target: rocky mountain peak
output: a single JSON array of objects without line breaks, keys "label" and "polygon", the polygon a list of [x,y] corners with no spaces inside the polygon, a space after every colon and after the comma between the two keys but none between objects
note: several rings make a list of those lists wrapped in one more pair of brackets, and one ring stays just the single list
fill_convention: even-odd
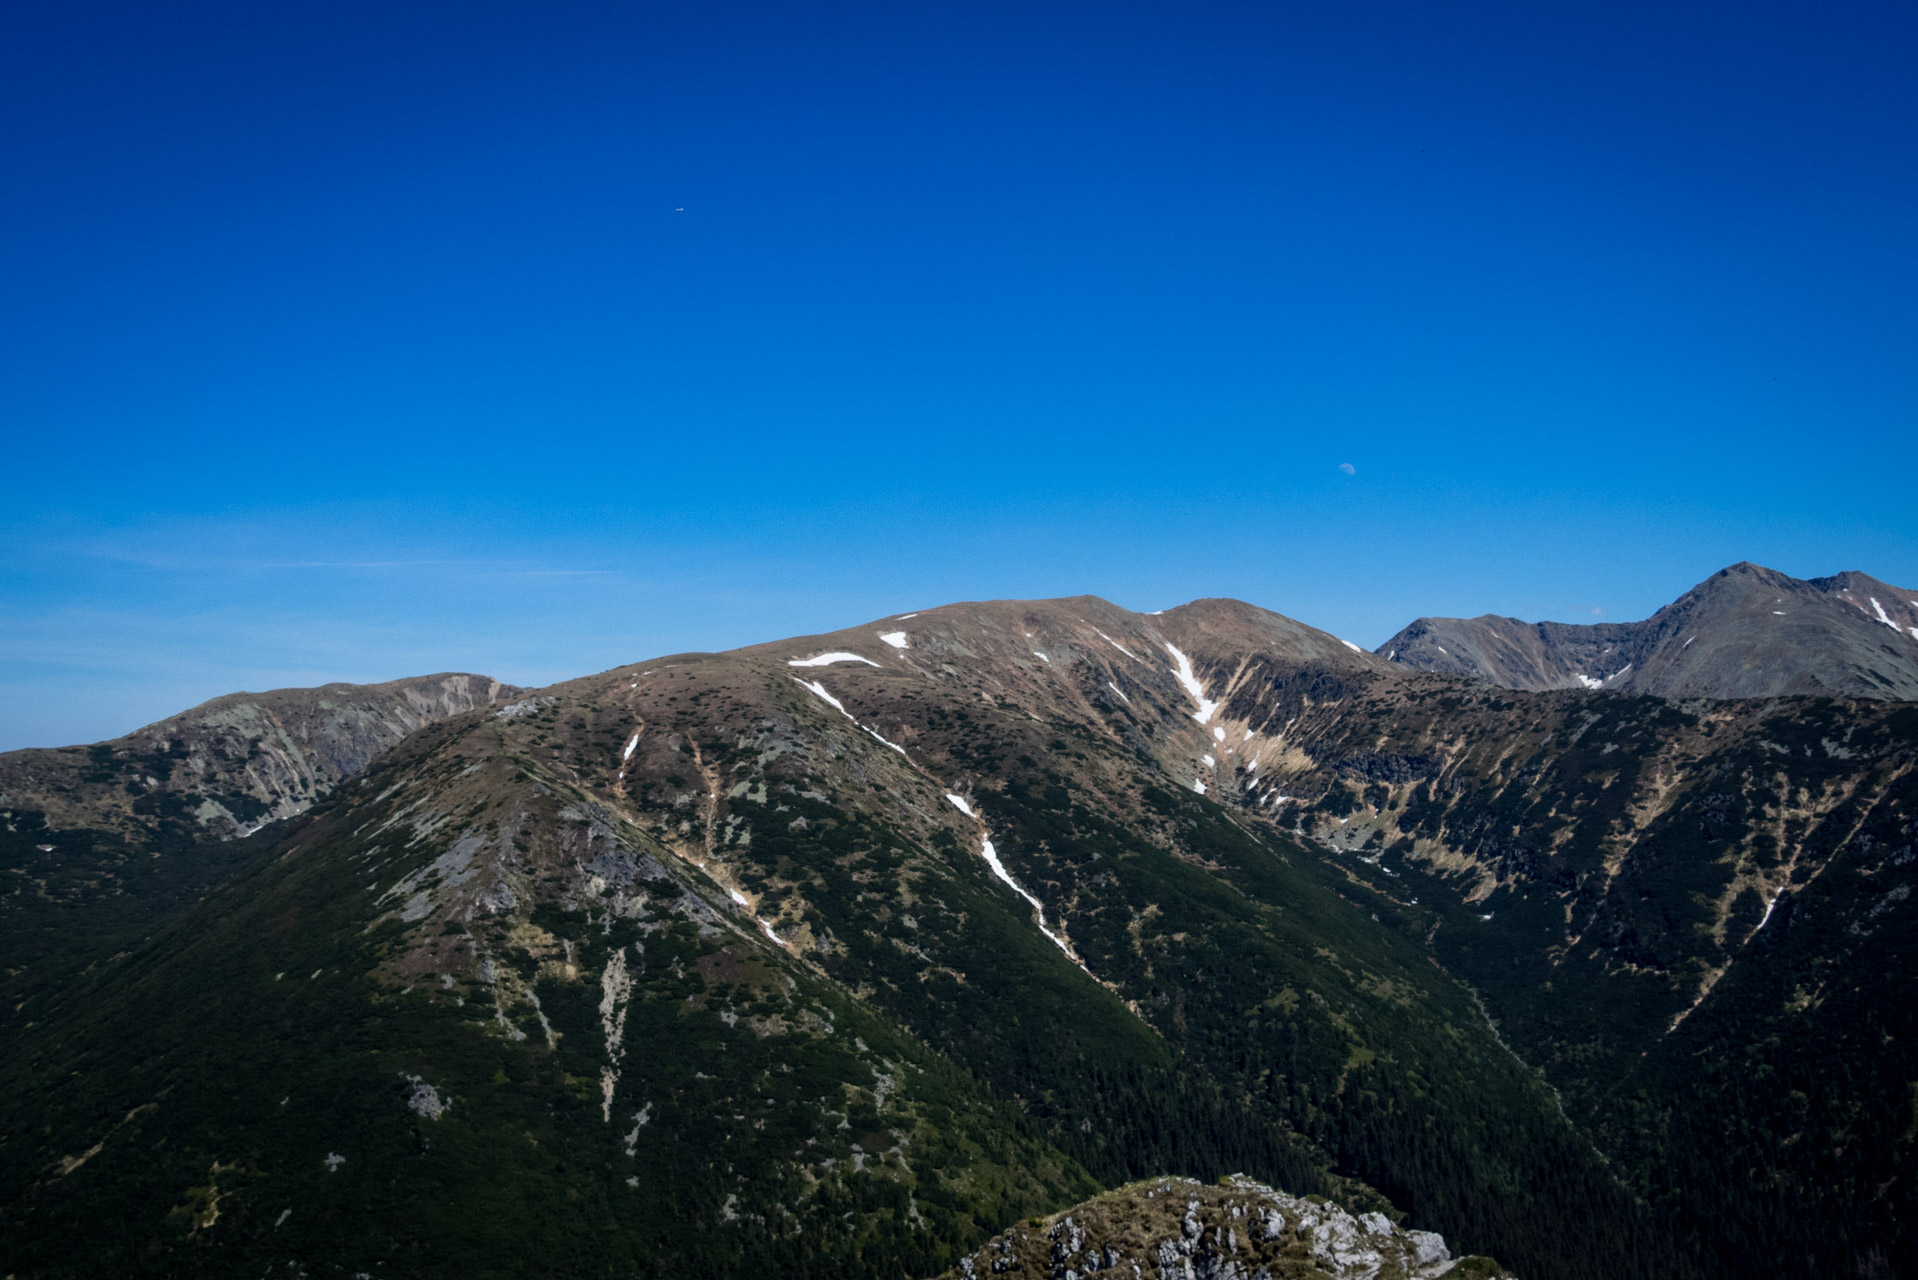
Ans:
[{"label": "rocky mountain peak", "polygon": [[1752,562],[1740,562],[1714,574],[1642,622],[1593,624],[1535,623],[1489,615],[1473,618],[1419,618],[1377,650],[1398,664],[1522,690],[1601,689],[1676,697],[1739,698],[1811,694],[1903,700],[1918,699],[1918,594],[1855,571],[1804,581]]}]

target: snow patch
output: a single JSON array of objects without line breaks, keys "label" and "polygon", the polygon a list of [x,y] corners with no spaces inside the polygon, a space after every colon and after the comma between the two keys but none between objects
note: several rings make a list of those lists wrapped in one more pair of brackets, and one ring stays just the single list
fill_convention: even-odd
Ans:
[{"label": "snow patch", "polygon": [[945,798],[967,817],[977,820],[978,816],[972,809],[965,799],[955,794],[948,793]]},{"label": "snow patch", "polygon": [[1044,652],[1034,651],[1034,655],[1038,657],[1049,665],[1050,663],[1049,657]]},{"label": "snow patch", "polygon": [[622,753],[622,761],[630,759],[635,749],[640,738],[640,734],[636,731],[629,740]]},{"label": "snow patch", "polygon": [[900,745],[885,739],[879,734],[865,726],[858,726],[883,745],[895,751],[903,757],[907,756],[905,749]]},{"label": "snow patch", "polygon": [[841,651],[834,651],[808,659],[798,660],[789,660],[787,665],[795,667],[822,667],[841,662],[857,662],[876,667],[880,664],[857,654]]},{"label": "snow patch", "polygon": [[1881,603],[1875,598],[1868,598],[1871,605],[1876,614],[1878,620],[1896,632],[1901,630],[1899,624],[1889,617]]},{"label": "snow patch", "polygon": [[1144,661],[1133,654],[1118,642],[1095,628],[1095,633],[1114,647],[1136,662]]},{"label": "snow patch", "polygon": [[1223,743],[1225,739],[1225,731],[1223,727],[1214,727],[1212,731],[1215,741]]},{"label": "snow patch", "polygon": [[1200,795],[1204,795],[1208,792],[1206,785],[1203,781],[1195,779],[1192,785],[1193,790]]},{"label": "snow patch", "polygon": [[1192,715],[1201,725],[1208,724],[1218,708],[1218,703],[1207,698],[1204,687],[1195,676],[1190,660],[1183,652],[1168,642],[1164,645],[1178,666],[1170,671],[1197,703],[1200,709]]},{"label": "snow patch", "polygon": [[1040,930],[1077,964],[1077,959],[1064,939],[1047,927],[1043,904],[1025,889],[1013,878],[1000,860],[991,840],[988,836],[982,840],[982,855],[995,875],[1009,886],[1032,906],[1036,913]]},{"label": "snow patch", "polygon": [[1130,705],[1130,699],[1112,682],[1108,680],[1108,687],[1127,704]]},{"label": "snow patch", "polygon": [[849,719],[854,719],[839,700],[828,692],[821,683],[816,681],[811,682],[795,679],[796,681],[832,706]]},{"label": "snow patch", "polygon": [[904,756],[908,755],[903,747],[886,739],[875,731],[859,723],[846,708],[817,681],[810,682],[794,677],[795,682],[800,684],[830,704],[862,731],[877,741]]},{"label": "snow patch", "polygon": [[1206,754],[1202,756],[1202,761],[1209,767],[1216,768],[1216,759],[1210,754]]},{"label": "snow patch", "polygon": [[1356,643],[1340,638],[1341,643],[1354,652],[1363,655],[1368,652]]},{"label": "snow patch", "polygon": [[879,638],[889,646],[902,651],[910,647],[907,635],[904,631],[894,631],[880,634]]},{"label": "snow patch", "polygon": [[1586,675],[1582,673],[1575,673],[1574,678],[1583,687],[1590,689],[1599,689],[1603,687],[1604,681]]}]

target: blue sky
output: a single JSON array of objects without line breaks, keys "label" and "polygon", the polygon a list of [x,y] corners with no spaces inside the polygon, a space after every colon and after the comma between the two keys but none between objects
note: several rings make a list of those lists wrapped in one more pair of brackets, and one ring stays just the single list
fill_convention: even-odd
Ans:
[{"label": "blue sky", "polygon": [[79,0],[0,16],[0,412],[10,479],[0,532],[0,749],[105,738],[227,690],[465,669],[536,684],[666,652],[754,643],[955,599],[1097,593],[1138,609],[1233,594],[1373,646],[1420,613],[1636,619],[1725,564],[1749,558],[1804,577],[1854,568],[1918,587],[1917,11],[1909,5],[1469,4],[446,4],[100,5]]}]

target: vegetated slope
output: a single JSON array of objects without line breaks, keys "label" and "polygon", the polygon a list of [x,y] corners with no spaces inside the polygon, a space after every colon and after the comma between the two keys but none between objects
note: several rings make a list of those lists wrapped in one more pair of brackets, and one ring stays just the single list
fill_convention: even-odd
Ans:
[{"label": "vegetated slope", "polygon": [[[0,753],[0,998],[9,994],[24,970],[60,953],[91,948],[96,938],[200,893],[253,853],[246,839],[275,821],[295,817],[416,729],[519,692],[488,677],[454,673],[411,678],[375,685],[345,684],[223,696],[119,738],[94,745]],[[5,999],[3,1022],[17,999]]]},{"label": "vegetated slope", "polygon": [[[4,1234],[16,1274],[569,1276],[653,1274],[887,1274],[936,1269],[949,1242],[1093,1184],[1025,1130],[1016,1112],[817,974],[770,948],[696,869],[652,856],[646,837],[591,801],[532,748],[548,723],[529,719],[432,728],[325,801],[284,847],[81,981],[44,995],[41,1018],[7,1058]],[[917,1182],[906,1157],[938,1171]]]},{"label": "vegetated slope", "polygon": [[[1882,1260],[1918,1258],[1918,1136],[1911,1081],[1918,1080],[1918,1002],[1911,897],[1918,874],[1918,706],[1812,698],[1687,702],[1599,693],[1519,694],[1422,677],[1309,707],[1287,729],[1287,747],[1217,790],[1220,797],[1280,817],[1353,883],[1417,914],[1379,913],[1385,922],[1417,919],[1435,958],[1474,987],[1515,1051],[1544,1069],[1574,1118],[1591,1127],[1623,1176],[1663,1211],[1713,1275],[1743,1276],[1786,1264],[1809,1273],[1884,1274]],[[1229,703],[1221,714],[1236,719],[1252,709]]]},{"label": "vegetated slope", "polygon": [[1541,1276],[1683,1275],[1533,1074],[1499,1045],[1465,991],[1428,963],[1407,910],[1357,892],[1297,838],[1211,799],[1246,756],[1284,747],[1216,714],[1228,698],[1315,705],[1398,679],[1384,661],[1262,611],[1218,601],[1146,618],[1088,599],[954,606],[832,636],[626,667],[427,728],[332,794],[217,891],[74,976],[26,990],[0,1073],[0,1201],[16,1274],[344,1272],[475,1275],[933,1273],[1010,1221],[1148,1173],[1245,1174],[1409,1220]]},{"label": "vegetated slope", "polygon": [[1183,1178],[1159,1178],[1132,1183],[1045,1218],[1035,1218],[1011,1228],[961,1260],[942,1280],[979,1280],[990,1275],[1019,1280],[1112,1272],[1118,1275],[1186,1275],[1275,1280],[1485,1280],[1503,1273],[1493,1258],[1454,1259],[1437,1233],[1403,1230],[1380,1212],[1353,1213],[1323,1197],[1297,1197],[1237,1175],[1211,1185]]},{"label": "vegetated slope", "polygon": [[1418,670],[1464,675],[1503,687],[1526,690],[1597,688],[1674,697],[1742,698],[1808,694],[1904,700],[1918,699],[1918,591],[1896,588],[1856,571],[1805,581],[1745,562],[1719,572],[1643,622],[1616,624],[1529,623],[1490,615],[1469,619],[1421,617],[1379,648],[1378,653]]}]

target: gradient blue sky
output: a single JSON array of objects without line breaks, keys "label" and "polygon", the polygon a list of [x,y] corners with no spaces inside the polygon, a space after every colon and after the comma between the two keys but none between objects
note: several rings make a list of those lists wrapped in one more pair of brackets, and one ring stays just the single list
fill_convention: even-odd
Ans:
[{"label": "gradient blue sky", "polygon": [[1374,646],[1419,613],[1636,619],[1725,564],[1748,558],[1806,577],[1852,568],[1918,586],[1918,7],[1902,4],[1469,3],[684,4],[312,2],[107,5],[65,0],[0,15],[0,409],[8,480],[0,524],[0,748],[104,738],[225,691],[467,668],[531,685],[679,649],[730,647],[956,599],[1096,593],[1137,609],[1233,594]]}]

